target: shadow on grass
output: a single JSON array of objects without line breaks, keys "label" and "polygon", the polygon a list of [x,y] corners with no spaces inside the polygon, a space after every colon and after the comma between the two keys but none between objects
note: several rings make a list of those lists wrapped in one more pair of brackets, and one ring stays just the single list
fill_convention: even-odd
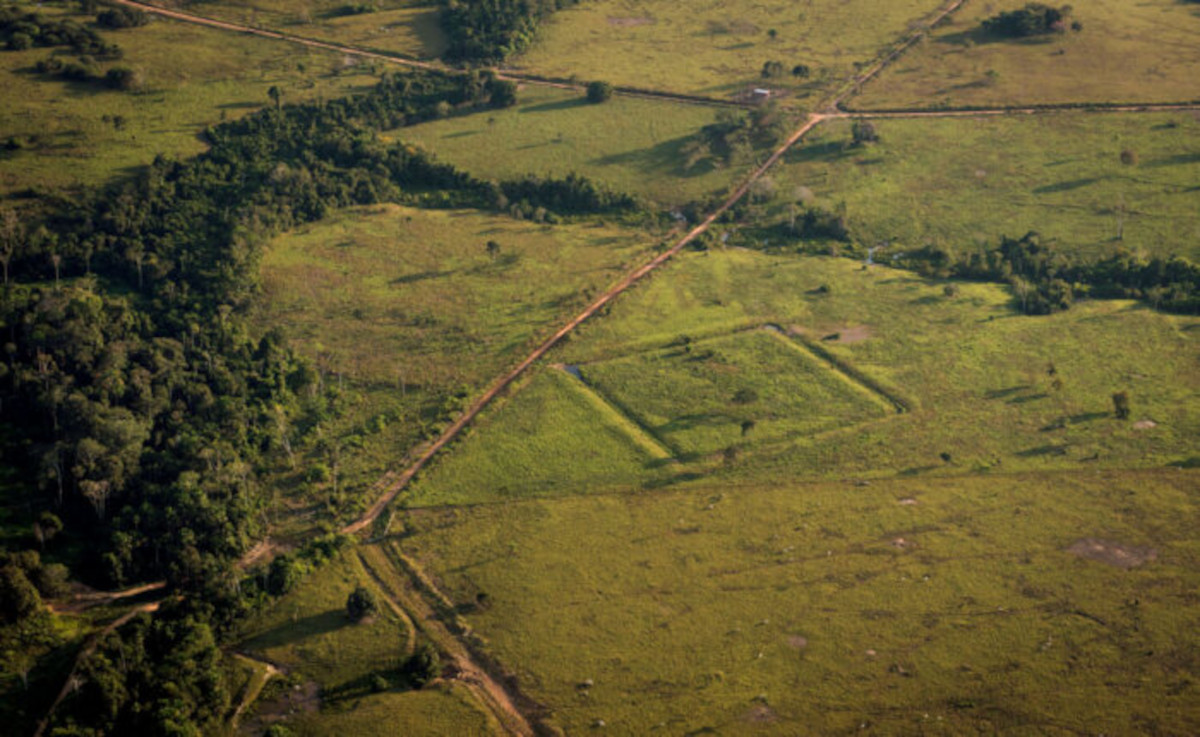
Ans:
[{"label": "shadow on grass", "polygon": [[967,47],[978,45],[1005,44],[1020,46],[1038,46],[1050,44],[1054,40],[1063,35],[1058,33],[1037,35],[1020,38],[1013,38],[988,32],[978,26],[969,30],[952,33],[937,37],[936,42],[945,45]]},{"label": "shadow on grass", "polygon": [[1049,194],[1070,191],[1091,185],[1104,179],[1103,177],[1087,177],[1078,179],[1065,181],[1050,185],[1038,187],[1031,191],[1035,194]]},{"label": "shadow on grass", "polygon": [[1176,155],[1143,163],[1141,166],[1147,168],[1158,168],[1172,166],[1194,164],[1200,164],[1200,152],[1192,152],[1190,153],[1176,154]]},{"label": "shadow on grass", "polygon": [[283,647],[311,637],[316,637],[353,625],[343,609],[335,609],[287,622],[241,643],[243,648],[252,651]]},{"label": "shadow on grass", "polygon": [[580,96],[566,99],[538,104],[519,108],[519,114],[549,112],[556,112],[573,109],[586,106],[590,104],[584,97]]},{"label": "shadow on grass", "polygon": [[617,154],[612,154],[591,160],[589,164],[605,166],[619,166],[631,168],[641,173],[665,173],[678,178],[691,178],[705,175],[714,169],[709,162],[689,168],[683,166],[686,158],[683,152],[684,146],[692,140],[692,136],[681,136],[674,139],[662,142],[650,147]]}]

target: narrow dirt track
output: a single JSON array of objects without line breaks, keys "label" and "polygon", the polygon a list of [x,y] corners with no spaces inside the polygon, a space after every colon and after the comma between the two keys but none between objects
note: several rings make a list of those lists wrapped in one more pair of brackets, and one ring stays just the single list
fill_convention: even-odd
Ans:
[{"label": "narrow dirt track", "polygon": [[110,604],[116,601],[141,595],[147,593],[164,589],[167,581],[156,581],[117,591],[99,591],[77,594],[73,596],[69,600],[61,602],[47,602],[47,608],[53,613],[59,613],[78,612],[96,606]]},{"label": "narrow dirt track", "polygon": [[[428,62],[392,53],[384,53],[347,45],[338,44],[262,28],[229,22],[133,0],[111,0],[116,3],[183,22],[307,46],[407,67],[455,75],[467,74],[467,70],[458,69],[439,62]],[[681,104],[747,108],[754,104],[721,99],[626,88],[617,86],[613,92],[624,96],[673,102]],[[585,88],[579,84],[543,78],[537,75],[492,68],[498,78],[525,84],[580,92]]]},{"label": "narrow dirt track", "polygon": [[427,447],[409,467],[395,477],[382,496],[356,521],[342,528],[342,532],[349,534],[359,533],[373,523],[387,506],[423,467],[443,448],[457,437],[491,402],[564,337],[641,279],[660,267],[707,230],[716,220],[740,200],[754,183],[768,170],[798,141],[828,116],[824,114],[810,114],[803,125],[796,129],[717,209],[660,255],[623,278],[536,348],[511,370],[499,378],[432,443]]},{"label": "narrow dirt track", "polygon": [[38,725],[33,737],[41,737],[52,718],[55,711],[71,690],[78,670],[82,662],[96,650],[101,639],[125,624],[142,612],[154,612],[159,608],[162,602],[158,600],[136,606],[92,636],[76,658],[71,670],[58,694],[48,710],[46,715]]}]

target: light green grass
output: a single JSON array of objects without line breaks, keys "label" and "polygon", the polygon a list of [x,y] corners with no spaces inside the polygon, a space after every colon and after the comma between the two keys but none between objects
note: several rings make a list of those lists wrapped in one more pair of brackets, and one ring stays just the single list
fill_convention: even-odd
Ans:
[{"label": "light green grass", "polygon": [[[893,409],[878,397],[793,340],[763,329],[651,353],[640,353],[624,358],[582,366],[583,377],[683,455],[711,453],[733,446],[821,432],[878,417]],[[743,432],[743,422],[755,423]]]},{"label": "light green grass", "polygon": [[[774,323],[814,341],[839,333],[865,338],[856,342],[820,341],[827,354],[879,390],[907,405],[910,410],[832,432],[757,446],[749,442],[736,462],[715,467],[706,458],[677,470],[676,474],[716,474],[721,479],[879,478],[897,475],[956,475],[1053,469],[1146,467],[1195,462],[1195,438],[1200,432],[1198,319],[1160,314],[1127,300],[1079,303],[1069,311],[1041,318],[1018,315],[1008,290],[997,285],[961,284],[957,296],[945,296],[942,284],[883,267],[864,269],[848,259],[764,255],[740,249],[688,255],[620,300],[605,319],[586,323],[570,342],[552,352],[552,360],[585,365],[627,355],[636,350],[665,348],[685,336],[713,336],[750,324]],[[418,498],[463,502],[495,499],[494,486],[535,473],[547,493],[574,494],[603,490],[612,480],[600,474],[580,473],[557,485],[542,459],[571,456],[539,445],[537,457],[502,452],[522,437],[504,417],[555,417],[560,411],[541,394],[527,400],[520,391],[500,409],[484,415],[472,435],[425,473]],[[679,386],[659,384],[660,401],[647,381],[645,402],[692,401]],[[1127,390],[1133,400],[1133,418],[1124,422],[1113,419],[1111,394]],[[656,486],[664,480],[648,473],[635,485]],[[460,474],[469,467],[473,481],[465,484]],[[629,412],[645,411],[630,401]],[[630,488],[624,477],[614,486]]]},{"label": "light green grass", "polygon": [[[262,329],[283,326],[295,347],[343,389],[341,428],[358,436],[362,446],[346,445],[338,463],[344,487],[355,501],[335,500],[333,511],[348,520],[368,501],[365,492],[384,471],[402,464],[410,448],[441,430],[450,414],[585,306],[586,301],[647,257],[648,235],[615,225],[580,224],[545,226],[474,211],[423,210],[388,205],[348,210],[269,242],[262,260],[263,301],[256,321]],[[314,523],[309,511],[315,489],[303,485],[284,499],[293,513],[281,516],[279,534],[300,535]],[[390,417],[385,427],[362,431],[378,416]],[[490,239],[500,243],[500,255],[490,257],[485,246]]]},{"label": "light green grass", "polygon": [[[357,0],[257,0],[253,2],[232,2],[228,0],[209,0],[188,6],[188,12],[259,28],[266,28],[294,35],[339,44],[427,59],[441,56],[446,44],[438,19],[437,3],[414,0],[381,0],[371,3],[377,8],[376,12],[359,14],[342,14],[339,9],[362,4]],[[155,4],[166,5],[170,4],[156,0]]]},{"label": "light green grass", "polygon": [[406,737],[457,735],[467,737],[501,734],[500,730],[491,718],[476,705],[464,688],[450,682],[418,691],[400,693],[394,692],[368,696],[357,702],[351,710],[300,716],[287,725],[302,737],[390,737],[397,734]]},{"label": "light green grass", "polygon": [[[1130,115],[1074,113],[1027,117],[929,120],[876,120],[880,142],[866,147],[850,147],[850,122],[837,121],[823,125],[787,156],[785,165],[771,174],[782,201],[804,186],[815,199],[813,204],[830,209],[844,206],[853,238],[868,246],[894,242],[875,257],[885,261],[890,253],[937,243],[962,253],[998,243],[1001,236],[1019,237],[1031,230],[1056,241],[1056,249],[1068,254],[1099,258],[1121,248],[1150,255],[1200,257],[1200,145],[1200,124],[1189,114]],[[1121,162],[1122,151],[1133,151],[1138,162],[1130,166]],[[777,206],[774,218],[786,218],[785,207]],[[1115,239],[1121,226],[1124,240]]]},{"label": "light green grass", "polygon": [[[393,670],[400,665],[405,655],[406,625],[395,617],[382,600],[382,596],[352,551],[348,551],[311,573],[292,591],[244,623],[239,648],[319,683],[328,692],[339,687],[351,687],[371,674]],[[379,601],[378,613],[358,624],[348,619],[345,608],[347,597],[360,584],[373,591]]]},{"label": "light green grass", "polygon": [[[810,0],[804,3],[728,1],[678,3],[671,0],[596,0],[557,12],[542,25],[538,42],[528,52],[512,61],[517,68],[542,74],[602,80],[645,89],[730,97],[764,85],[802,95],[827,88],[830,81],[851,76],[855,62],[871,61],[880,50],[907,34],[910,25],[932,14],[940,5],[934,0],[906,0],[883,4],[860,0]],[[767,61],[780,61],[784,66],[784,76],[764,81],[760,72]],[[790,70],[799,63],[813,67],[813,77],[806,82],[791,77]],[[770,28],[778,31],[775,40],[769,37]]]},{"label": "light green grass", "polygon": [[[649,245],[647,235],[615,225],[580,224],[545,226],[497,215],[463,210],[426,210],[384,205],[352,209],[274,240],[267,245],[261,268],[265,295],[262,323],[284,325],[302,353],[326,360],[332,369],[357,382],[400,390],[402,381],[411,388],[478,386],[523,357],[535,342],[556,330],[560,320],[585,306],[587,293],[598,293],[642,260]],[[488,241],[500,243],[499,255],[491,258],[485,248]]]},{"label": "light green grass", "polygon": [[1200,11],[1195,4],[1176,0],[1100,0],[1074,5],[1073,18],[1083,23],[1083,31],[1023,40],[996,41],[978,34],[982,21],[998,12],[1023,7],[1027,0],[999,0],[995,2],[968,2],[953,17],[953,23],[936,28],[926,41],[865,87],[862,95],[848,101],[852,107],[927,107],[944,104],[973,106],[1092,102],[1163,102],[1197,99],[1196,70],[1200,62]]},{"label": "light green grass", "polygon": [[[283,43],[158,19],[141,28],[101,33],[105,38],[120,45],[125,58],[100,67],[123,66],[138,70],[145,79],[144,92],[111,91],[99,84],[69,83],[33,72],[36,62],[64,50],[39,48],[26,51],[0,51],[0,83],[5,93],[5,104],[0,107],[0,129],[4,140],[14,136],[25,148],[15,152],[0,152],[0,194],[31,187],[64,188],[101,184],[113,177],[130,174],[160,155],[183,157],[198,154],[207,148],[199,136],[207,126],[250,113],[269,102],[267,90],[274,85],[282,89],[284,102],[344,96],[376,82],[370,75],[341,72],[341,56]],[[123,116],[125,126],[118,131],[111,119]],[[63,13],[44,7],[39,11],[50,17]],[[76,21],[87,22],[88,16],[75,16]]]},{"label": "light green grass", "polygon": [[439,158],[482,178],[505,179],[530,174],[561,177],[574,171],[619,191],[638,195],[660,205],[674,206],[727,190],[743,172],[739,169],[699,167],[687,172],[681,148],[705,126],[716,121],[715,108],[617,96],[603,104],[589,104],[580,93],[526,86],[519,93],[520,104],[510,109],[428,122],[396,132],[395,136],[433,151]]},{"label": "light green grass", "polygon": [[[585,732],[599,719],[612,734],[836,734],[865,729],[878,734],[960,734],[1195,733],[1200,726],[1194,691],[1200,657],[1193,634],[1200,621],[1197,599],[1199,552],[1191,523],[1198,511],[1197,473],[1173,471],[1080,473],[847,484],[701,488],[696,491],[529,501],[418,517],[405,546],[420,556],[458,602],[486,591],[494,605],[469,619],[501,662],[514,670],[529,695],[551,708],[553,721],[570,733]],[[1158,559],[1130,571],[1075,557],[1064,550],[1082,537],[1156,549]]]},{"label": "light green grass", "polygon": [[505,500],[533,496],[570,494],[596,487],[630,485],[670,473],[670,466],[631,434],[629,425],[599,408],[574,385],[578,380],[561,371],[551,370],[537,373],[512,401],[496,406],[457,446],[445,454],[431,482],[417,481],[404,497],[408,506],[431,506]]}]

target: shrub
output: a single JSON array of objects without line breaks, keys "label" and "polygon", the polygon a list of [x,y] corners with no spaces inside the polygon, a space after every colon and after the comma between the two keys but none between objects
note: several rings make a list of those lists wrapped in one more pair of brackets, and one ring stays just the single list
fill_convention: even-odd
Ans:
[{"label": "shrub", "polygon": [[376,612],[378,607],[374,594],[363,586],[359,585],[349,595],[346,602],[346,610],[350,619],[357,622]]},{"label": "shrub", "polygon": [[587,100],[592,103],[602,103],[610,99],[613,93],[613,88],[611,84],[601,81],[593,81],[588,84],[586,90]]},{"label": "shrub", "polygon": [[[1066,19],[1071,10],[1070,6],[1056,8],[1039,3],[1030,3],[1021,9],[1003,12],[984,21],[983,28],[987,33],[1006,38],[1021,38],[1065,31],[1066,27]],[[1081,29],[1083,25],[1076,23],[1072,24],[1072,28]]]}]

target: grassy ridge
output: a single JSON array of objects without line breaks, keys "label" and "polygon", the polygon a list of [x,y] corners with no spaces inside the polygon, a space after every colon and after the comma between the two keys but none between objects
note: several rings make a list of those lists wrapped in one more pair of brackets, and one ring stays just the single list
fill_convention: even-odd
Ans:
[{"label": "grassy ridge", "polygon": [[[113,91],[100,85],[68,82],[41,76],[32,70],[36,62],[50,56],[53,50],[0,51],[0,74],[7,100],[0,110],[0,128],[5,140],[14,137],[23,148],[16,151],[0,151],[0,194],[31,187],[55,188],[97,184],[132,171],[162,154],[184,158],[206,149],[199,136],[207,126],[252,112],[269,103],[268,90],[273,86],[281,89],[284,102],[344,96],[376,83],[375,77],[343,67],[340,55],[159,19],[144,27],[101,33],[124,50],[123,60],[107,65],[134,68],[145,79],[142,92]],[[38,10],[48,16],[61,16],[64,12],[47,7]],[[90,17],[71,15],[80,23]]]},{"label": "grassy ridge", "polygon": [[517,107],[482,115],[464,116],[426,123],[401,130],[395,135],[437,153],[438,157],[481,178],[507,179],[529,173],[560,177],[575,171],[618,191],[639,195],[663,206],[680,205],[729,188],[741,169],[714,169],[703,165],[687,171],[682,146],[702,128],[716,120],[716,110],[704,106],[675,104],[620,96],[601,105],[589,104],[579,93],[524,86]]},{"label": "grassy ridge", "polygon": [[967,2],[948,23],[932,31],[928,39],[870,84],[848,105],[862,108],[1003,105],[1081,102],[1160,102],[1196,100],[1195,70],[1200,61],[1200,13],[1193,4],[1176,0],[1149,0],[1133,3],[1116,0],[1099,0],[1076,6],[1072,18],[1084,24],[1082,31],[1016,40],[997,40],[980,33],[982,21],[1000,12],[1024,7],[1026,0],[1002,0],[986,3]]},{"label": "grassy ridge", "polygon": [[[1190,114],[1119,115],[1078,113],[1030,117],[928,120],[882,120],[875,123],[881,141],[867,147],[850,147],[850,122],[827,123],[786,156],[785,165],[771,174],[782,201],[795,196],[799,186],[812,204],[829,209],[844,206],[852,237],[867,246],[893,242],[892,252],[936,242],[964,253],[997,242],[1003,234],[1016,238],[1031,230],[1057,241],[1056,251],[1094,259],[1122,248],[1154,255],[1179,255],[1200,259],[1200,191],[1194,185],[1200,174],[1200,146],[1195,142],[1200,125]],[[786,207],[778,205],[773,217],[786,218]],[[1122,163],[1122,152],[1133,154],[1132,163]],[[886,262],[889,249],[875,257]]]},{"label": "grassy ridge", "polygon": [[[1198,558],[1189,521],[1197,512],[1196,472],[1150,471],[891,481],[859,488],[845,483],[767,487],[707,487],[685,492],[528,501],[418,517],[406,545],[420,555],[458,602],[486,591],[494,606],[469,618],[534,698],[550,706],[559,725],[572,732],[602,720],[616,733],[719,731],[773,734],[834,733],[868,726],[879,733],[1070,732],[1084,731],[1193,733],[1200,725],[1192,693],[1199,653],[1190,634],[1200,620],[1195,597]],[[1083,537],[1156,551],[1156,560],[1130,570],[1074,556],[1065,550]]]}]

